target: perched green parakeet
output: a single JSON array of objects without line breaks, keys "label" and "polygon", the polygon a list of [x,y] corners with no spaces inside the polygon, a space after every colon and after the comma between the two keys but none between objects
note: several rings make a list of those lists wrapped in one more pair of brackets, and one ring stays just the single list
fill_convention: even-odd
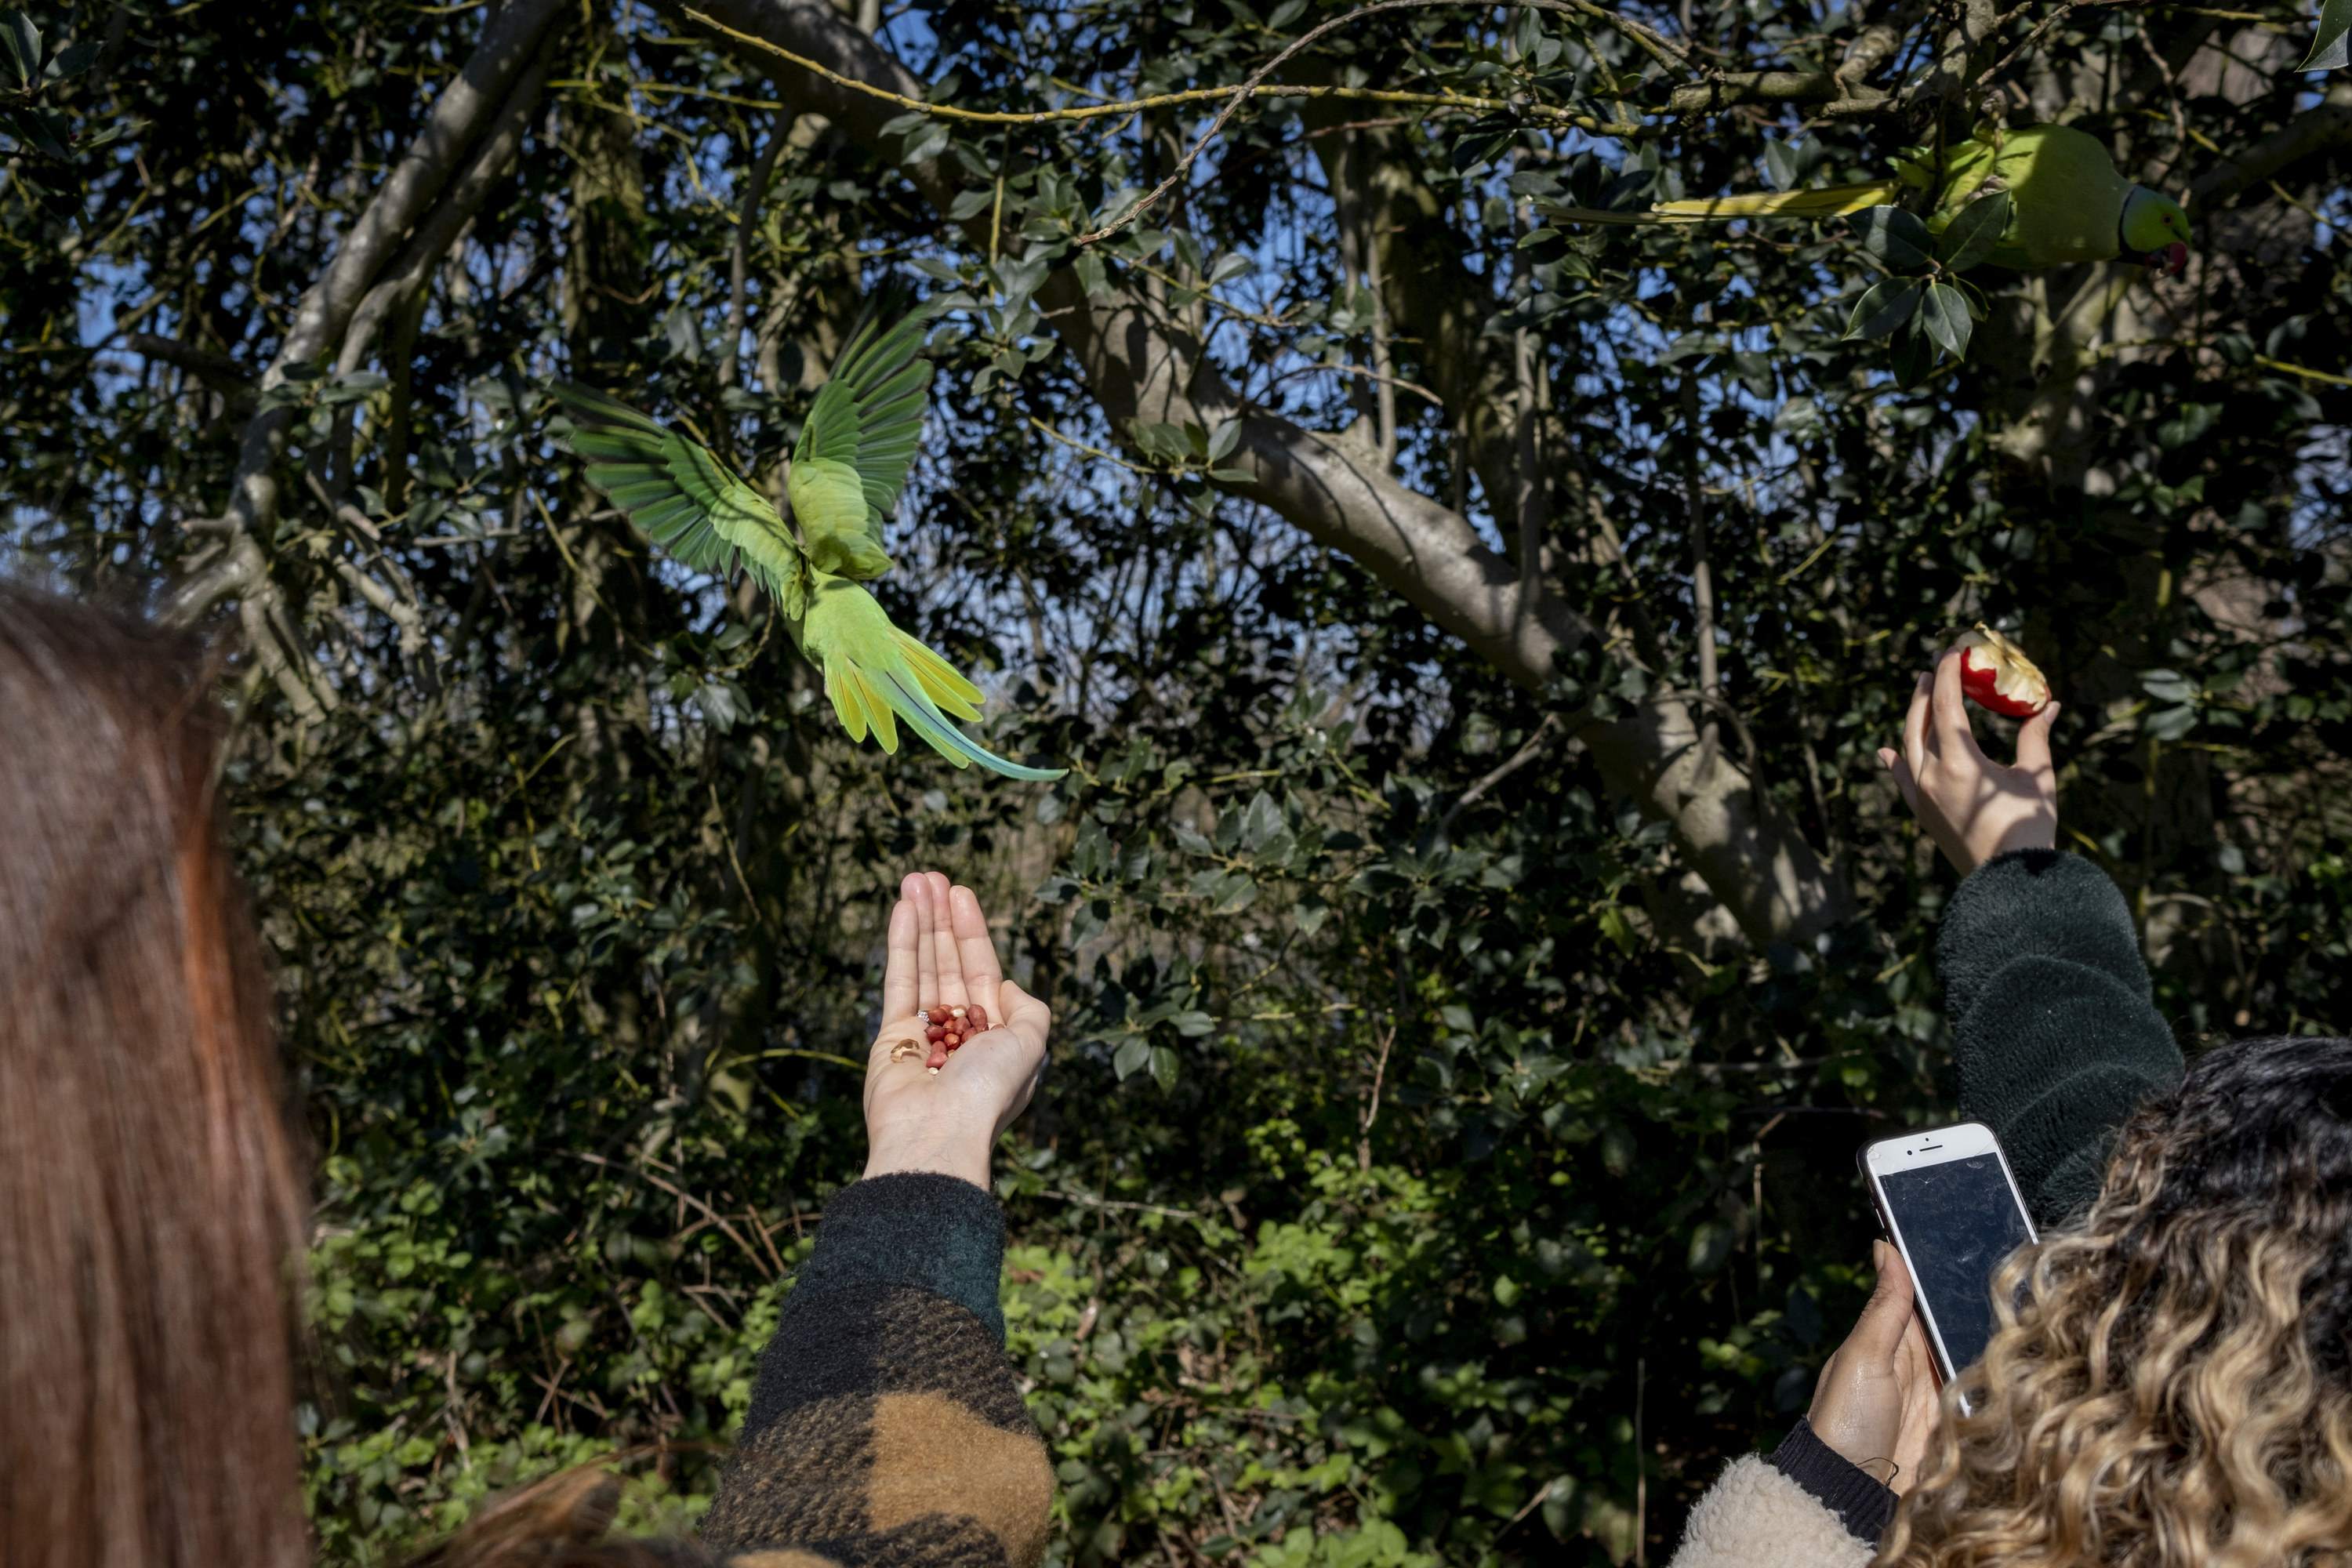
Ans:
[{"label": "perched green parakeet", "polygon": [[770,595],[803,654],[822,670],[827,695],[853,741],[872,732],[886,752],[896,753],[900,720],[960,769],[974,762],[1009,778],[1051,781],[1067,770],[1030,768],[1001,758],[969,739],[951,720],[977,720],[983,693],[932,650],[895,625],[859,580],[881,576],[894,564],[882,547],[882,521],[898,504],[919,436],[932,365],[921,358],[922,318],[915,314],[883,331],[870,314],[853,335],[817,398],[792,457],[786,484],[799,538],[763,496],[709,449],[599,392],[560,382],[549,389],[583,421],[569,443],[589,463],[584,476],[652,538],[690,568],[722,573],[740,565]]},{"label": "perched green parakeet", "polygon": [[[2084,132],[2046,123],[2008,132],[1987,130],[1946,149],[1943,184],[1924,220],[1930,234],[1940,236],[1969,202],[2004,189],[2011,198],[2008,225],[1984,259],[2020,271],[2123,258],[2177,275],[2186,265],[2190,230],[2186,212],[2169,197],[2123,178],[2104,144]],[[1776,216],[1826,217],[1849,215],[1895,202],[1906,189],[1927,192],[1935,179],[1932,150],[1916,147],[1896,161],[1894,178],[1861,184],[1655,204],[1646,221],[1669,223]],[[1606,215],[1577,209],[1559,215],[1596,221],[1645,221],[1641,215]]]}]

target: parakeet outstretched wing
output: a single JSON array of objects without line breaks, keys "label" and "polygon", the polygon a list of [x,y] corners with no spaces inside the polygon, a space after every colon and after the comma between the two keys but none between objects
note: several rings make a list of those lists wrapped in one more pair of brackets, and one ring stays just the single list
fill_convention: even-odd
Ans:
[{"label": "parakeet outstretched wing", "polygon": [[982,693],[931,649],[895,625],[864,585],[842,576],[818,571],[806,618],[793,628],[804,653],[818,665],[837,715],[853,740],[863,741],[869,730],[887,753],[898,751],[898,719],[959,768],[976,763],[1008,778],[1042,781],[1060,778],[1067,770],[1030,768],[997,756],[966,736],[952,721],[978,719]]},{"label": "parakeet outstretched wing", "polygon": [[920,435],[933,365],[918,356],[924,341],[924,316],[917,311],[884,331],[877,313],[869,314],[854,331],[830,378],[819,392],[793,456],[787,481],[792,504],[812,563],[818,570],[863,580],[879,577],[894,564],[882,547],[882,520],[896,510]]},{"label": "parakeet outstretched wing", "polygon": [[809,563],[772,505],[702,444],[668,430],[639,411],[591,389],[560,382],[550,384],[550,392],[586,422],[568,438],[572,450],[590,461],[584,476],[654,540],[691,568],[724,573],[737,558],[789,618],[804,613],[809,595]]}]

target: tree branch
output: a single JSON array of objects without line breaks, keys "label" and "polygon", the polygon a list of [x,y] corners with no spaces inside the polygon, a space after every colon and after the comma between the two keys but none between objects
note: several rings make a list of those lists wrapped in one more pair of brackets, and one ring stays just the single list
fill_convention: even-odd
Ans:
[{"label": "tree branch", "polygon": [[400,302],[424,287],[462,231],[513,164],[551,71],[552,58],[544,37],[485,133],[477,153],[352,313],[337,362],[337,370],[347,373],[363,366],[384,323]]},{"label": "tree branch", "polygon": [[[1275,510],[1321,544],[1349,555],[1519,686],[1540,694],[1554,682],[1557,658],[1594,635],[1591,626],[1555,594],[1537,592],[1522,615],[1517,571],[1483,542],[1468,519],[1401,485],[1370,450],[1244,404],[1190,334],[1135,289],[1090,300],[1070,266],[1050,271],[1037,295],[1111,429],[1129,439],[1138,422],[1194,423],[1211,432],[1237,418],[1243,434],[1223,464],[1251,476],[1221,488]],[[1852,894],[1778,808],[1727,762],[1698,776],[1698,725],[1689,701],[1662,690],[1631,714],[1604,722],[1570,714],[1609,786],[1670,825],[1684,856],[1756,941],[1808,940],[1853,913]],[[708,0],[708,9],[737,28],[912,98],[923,90],[913,74],[820,0]],[[755,49],[747,56],[799,110],[831,114],[846,135],[888,163],[903,143],[881,131],[889,105]],[[955,195],[948,172],[936,161],[907,171],[924,195],[943,209]],[[984,247],[986,216],[977,214],[965,231]]]},{"label": "tree branch", "polygon": [[2267,182],[2293,163],[2352,142],[2352,83],[2338,81],[2329,87],[2323,103],[2294,117],[2277,132],[2206,172],[2192,184],[2186,205],[2192,212],[2217,207],[2249,187]]},{"label": "tree branch", "polygon": [[[260,380],[263,394],[286,382],[289,371],[310,366],[341,338],[388,253],[423,216],[527,65],[562,0],[510,0],[486,23],[480,43],[461,70],[436,99],[422,130],[340,244],[324,271],[302,296],[281,347]],[[246,424],[225,518],[233,535],[224,566],[178,586],[166,600],[166,619],[183,624],[199,617],[222,597],[237,595],[249,645],[305,721],[320,716],[332,694],[317,689],[291,661],[304,657],[298,645],[272,650],[269,634],[292,624],[257,541],[270,536],[280,499],[274,471],[294,418],[294,409],[282,405],[259,410]]]},{"label": "tree branch", "polygon": [[129,352],[167,363],[192,374],[226,399],[232,411],[250,412],[256,396],[252,372],[227,354],[198,348],[169,337],[145,333],[131,333],[122,340],[122,347]]}]

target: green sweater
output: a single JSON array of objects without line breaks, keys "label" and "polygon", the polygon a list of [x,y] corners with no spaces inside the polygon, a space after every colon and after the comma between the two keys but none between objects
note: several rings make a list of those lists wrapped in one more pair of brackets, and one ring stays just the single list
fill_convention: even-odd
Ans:
[{"label": "green sweater", "polygon": [[2115,1134],[2144,1096],[2178,1080],[2185,1064],[2171,1030],[2153,1005],[2150,981],[2127,905],[2114,883],[2091,862],[2056,850],[2032,850],[1999,857],[1968,876],[1944,914],[1938,946],[1963,1119],[1983,1121],[1997,1132],[2039,1226],[2053,1226],[2087,1205],[2098,1189]]}]

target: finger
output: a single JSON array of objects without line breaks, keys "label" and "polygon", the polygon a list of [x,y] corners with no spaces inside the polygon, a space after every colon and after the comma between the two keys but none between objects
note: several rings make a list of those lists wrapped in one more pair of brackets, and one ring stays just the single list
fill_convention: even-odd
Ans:
[{"label": "finger", "polygon": [[892,908],[887,929],[886,965],[882,995],[882,1016],[886,1022],[911,1018],[920,1005],[919,998],[919,921],[915,906],[903,895]]},{"label": "finger", "polygon": [[1934,689],[1933,677],[1923,673],[1916,679],[1912,700],[1906,717],[1904,735],[1904,752],[1915,781],[1923,773],[1926,766],[1927,730]]},{"label": "finger", "polygon": [[1893,776],[1899,793],[1906,806],[1916,809],[1917,795],[1917,781],[1909,763],[1891,748],[1880,748],[1877,752],[1878,759]]},{"label": "finger", "polygon": [[1914,1322],[1912,1282],[1898,1250],[1884,1241],[1874,1242],[1874,1262],[1878,1274],[1875,1287],[1846,1343],[1864,1365],[1891,1363],[1901,1345],[1908,1324]]},{"label": "finger", "polygon": [[1954,757],[1964,756],[1977,750],[1964,693],[1961,670],[1966,655],[1957,649],[1946,652],[1938,661],[1935,673],[1931,737],[1939,752]]},{"label": "finger", "polygon": [[1043,1055],[1050,1030],[1052,1014],[1046,1005],[1027,993],[1013,981],[1007,979],[1000,983],[1000,997],[1006,1016],[1002,1019],[992,1019],[992,1024],[1009,1029],[1021,1038],[1024,1048],[1033,1048]]},{"label": "finger", "polygon": [[923,873],[931,923],[929,934],[940,983],[938,999],[942,1005],[950,1007],[967,1005],[971,998],[963,970],[952,919],[950,885],[943,873]]},{"label": "finger", "polygon": [[902,895],[914,909],[917,921],[916,940],[919,1007],[930,1010],[940,1005],[940,989],[937,948],[932,937],[933,919],[929,906],[930,893],[927,876],[919,872],[908,875],[902,884]]},{"label": "finger", "polygon": [[2037,782],[2054,775],[2054,765],[2050,742],[2051,732],[2060,705],[2053,700],[2021,727],[2017,742],[2016,763],[2018,768],[2036,776]]},{"label": "finger", "polygon": [[998,989],[1002,976],[1001,963],[992,937],[974,892],[967,887],[954,886],[949,894],[951,931],[959,955],[959,964],[971,998],[991,1009],[991,1023],[996,1022],[995,1010],[1002,1005]]}]

